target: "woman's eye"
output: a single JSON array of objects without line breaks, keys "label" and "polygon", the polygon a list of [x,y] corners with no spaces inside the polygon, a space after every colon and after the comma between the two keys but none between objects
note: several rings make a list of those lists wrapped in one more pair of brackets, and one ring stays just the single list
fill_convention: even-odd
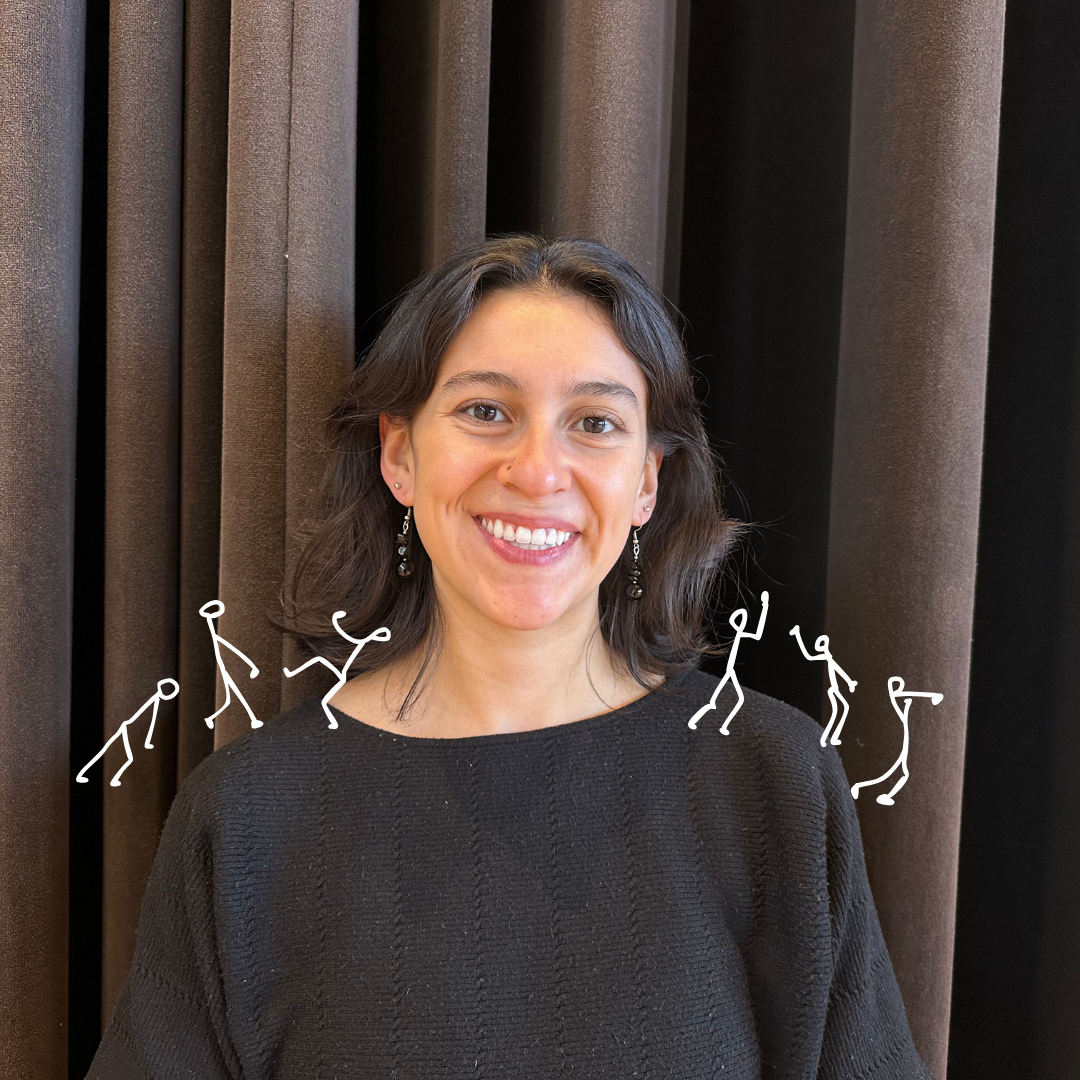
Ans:
[{"label": "woman's eye", "polygon": [[488,422],[492,422],[500,418],[500,410],[495,406],[487,403],[477,402],[466,407],[465,412],[470,418],[481,421]]},{"label": "woman's eye", "polygon": [[592,434],[607,434],[614,430],[616,426],[614,422],[609,418],[602,416],[587,416],[582,419],[583,428],[585,432]]}]

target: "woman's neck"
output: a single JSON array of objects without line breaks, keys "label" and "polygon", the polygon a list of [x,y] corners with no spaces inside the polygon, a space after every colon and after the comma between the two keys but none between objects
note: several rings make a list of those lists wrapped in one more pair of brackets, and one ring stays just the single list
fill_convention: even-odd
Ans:
[{"label": "woman's neck", "polygon": [[648,692],[636,680],[617,669],[600,631],[597,602],[567,612],[547,626],[533,630],[519,630],[497,625],[470,610],[458,610],[452,600],[442,605],[444,633],[438,656],[423,676],[404,728],[395,721],[397,712],[419,670],[424,650],[385,669],[356,677],[334,697],[334,705],[366,722],[416,737],[451,738],[537,729],[568,723],[619,708]]}]

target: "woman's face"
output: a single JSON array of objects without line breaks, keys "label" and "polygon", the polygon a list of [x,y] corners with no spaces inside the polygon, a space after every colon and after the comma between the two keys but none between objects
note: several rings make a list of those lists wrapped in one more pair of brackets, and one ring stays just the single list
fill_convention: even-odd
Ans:
[{"label": "woman's face", "polygon": [[408,429],[381,418],[383,476],[404,506],[412,505],[415,528],[432,561],[437,594],[451,612],[469,610],[507,629],[538,629],[565,617],[593,616],[599,586],[625,547],[630,529],[647,521],[655,502],[661,454],[646,445],[646,383],[637,362],[623,347],[602,309],[584,296],[501,289],[482,300],[445,351],[433,392]]}]

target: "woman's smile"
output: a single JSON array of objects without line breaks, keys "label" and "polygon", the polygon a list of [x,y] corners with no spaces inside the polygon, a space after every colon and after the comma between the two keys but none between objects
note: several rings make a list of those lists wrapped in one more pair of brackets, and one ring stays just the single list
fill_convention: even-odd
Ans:
[{"label": "woman's smile", "polygon": [[473,518],[479,528],[488,547],[506,561],[525,565],[548,566],[560,561],[568,555],[580,535],[578,531],[566,526],[570,523],[550,518],[528,518],[517,514],[504,520],[500,517],[478,515]]}]

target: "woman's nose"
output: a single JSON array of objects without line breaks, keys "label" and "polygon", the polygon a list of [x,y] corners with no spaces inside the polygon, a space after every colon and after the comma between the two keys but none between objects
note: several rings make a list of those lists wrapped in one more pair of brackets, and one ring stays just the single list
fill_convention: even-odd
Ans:
[{"label": "woman's nose", "polygon": [[530,424],[512,450],[512,457],[499,469],[499,478],[502,483],[516,488],[528,497],[535,498],[562,490],[569,486],[569,470],[558,434],[550,425]]}]

